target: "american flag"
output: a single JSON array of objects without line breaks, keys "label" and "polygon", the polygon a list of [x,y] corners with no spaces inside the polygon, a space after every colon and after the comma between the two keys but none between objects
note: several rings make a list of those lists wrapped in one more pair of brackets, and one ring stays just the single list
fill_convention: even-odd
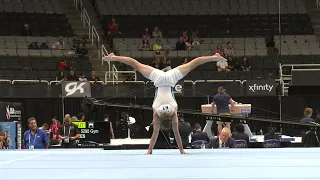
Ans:
[{"label": "american flag", "polygon": [[6,108],[6,115],[8,121],[10,118],[10,110],[8,105]]}]

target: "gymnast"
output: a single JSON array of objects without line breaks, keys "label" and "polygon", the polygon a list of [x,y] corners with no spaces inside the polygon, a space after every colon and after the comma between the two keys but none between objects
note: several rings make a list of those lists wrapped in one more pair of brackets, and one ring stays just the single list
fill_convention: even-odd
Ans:
[{"label": "gymnast", "polygon": [[102,59],[105,61],[116,61],[130,66],[141,73],[144,77],[152,81],[156,87],[156,91],[154,101],[152,106],[153,110],[153,132],[148,149],[147,154],[151,154],[155,144],[158,137],[160,128],[163,130],[168,130],[172,127],[177,144],[179,148],[181,154],[186,154],[183,148],[178,126],[177,108],[178,106],[173,93],[173,88],[177,82],[198,66],[205,63],[209,62],[220,61],[226,61],[226,59],[221,56],[217,53],[212,56],[207,56],[199,57],[194,59],[188,63],[179,66],[166,72],[160,70],[144,64],[140,63],[136,60],[130,57],[118,56],[112,53],[110,53]]}]

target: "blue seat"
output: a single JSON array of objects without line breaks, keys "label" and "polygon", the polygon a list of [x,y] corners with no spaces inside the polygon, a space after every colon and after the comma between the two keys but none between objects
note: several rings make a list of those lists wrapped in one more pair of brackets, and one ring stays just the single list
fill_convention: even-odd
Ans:
[{"label": "blue seat", "polygon": [[236,148],[248,148],[248,145],[246,141],[244,140],[235,140]]},{"label": "blue seat", "polygon": [[191,143],[191,148],[194,149],[201,149],[201,145],[204,143],[206,146],[208,143],[208,142],[204,140],[198,140]]},{"label": "blue seat", "polygon": [[280,141],[276,139],[267,139],[269,140],[265,140],[263,144],[263,148],[280,148]]}]

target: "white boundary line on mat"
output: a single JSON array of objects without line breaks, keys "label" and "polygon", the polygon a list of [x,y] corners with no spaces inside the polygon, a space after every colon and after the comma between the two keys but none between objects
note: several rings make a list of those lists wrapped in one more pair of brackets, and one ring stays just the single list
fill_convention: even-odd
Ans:
[{"label": "white boundary line on mat", "polygon": [[29,156],[21,158],[19,158],[11,160],[0,162],[0,166],[2,164],[6,164],[18,161],[20,161],[32,158],[41,156],[49,154],[50,153],[41,153],[41,154]]}]

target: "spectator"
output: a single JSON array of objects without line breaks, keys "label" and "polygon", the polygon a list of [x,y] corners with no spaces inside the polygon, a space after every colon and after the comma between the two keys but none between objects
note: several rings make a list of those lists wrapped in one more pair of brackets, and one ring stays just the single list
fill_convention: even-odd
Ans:
[{"label": "spectator", "polygon": [[208,136],[206,132],[203,132],[201,127],[200,124],[196,123],[195,126],[195,131],[197,131],[193,134],[192,134],[191,138],[191,142],[197,141],[200,140],[206,141],[208,143],[210,142],[210,138]]},{"label": "spectator", "polygon": [[183,147],[186,148],[189,146],[189,137],[192,131],[192,129],[190,123],[189,123],[184,120],[184,116],[182,115],[180,115],[178,123],[180,137],[181,137]]},{"label": "spectator", "polygon": [[108,31],[107,35],[106,36],[106,40],[108,44],[109,44],[111,49],[113,49],[113,37],[111,31]]},{"label": "spectator", "polygon": [[25,23],[24,28],[22,31],[21,36],[32,36],[32,33],[30,29],[28,24],[26,24]]},{"label": "spectator", "polygon": [[7,149],[7,144],[6,146],[7,143],[6,136],[5,132],[0,132],[0,149]]},{"label": "spectator", "polygon": [[61,37],[52,45],[52,49],[64,49],[64,42],[62,37]]},{"label": "spectator", "polygon": [[245,132],[244,127],[242,124],[237,124],[235,128],[235,132],[232,133],[232,138],[234,138],[236,140],[245,140],[249,146],[249,137],[248,135],[243,132]]},{"label": "spectator", "polygon": [[151,51],[151,47],[149,43],[149,40],[147,39],[143,39],[143,41],[139,48],[139,50],[144,51]]},{"label": "spectator", "polygon": [[219,137],[216,137],[212,138],[207,146],[209,148],[236,148],[235,140],[232,138],[231,137],[231,133],[230,129],[225,127],[226,128],[223,128],[221,132]]},{"label": "spectator", "polygon": [[176,50],[178,50],[179,52],[179,50],[183,51],[186,50],[186,45],[184,41],[183,43],[183,39],[184,38],[180,37],[178,42],[176,44]]},{"label": "spectator", "polygon": [[88,55],[88,51],[84,46],[83,48],[83,44],[78,45],[80,46],[75,50],[75,57],[87,57]]},{"label": "spectator", "polygon": [[93,70],[91,73],[91,77],[88,78],[89,81],[101,81],[99,77],[96,76],[96,72]]},{"label": "spectator", "polygon": [[108,28],[112,35],[114,35],[118,34],[119,28],[118,24],[116,23],[115,18],[112,18],[112,20],[109,24],[108,22]]},{"label": "spectator", "polygon": [[249,62],[248,62],[246,57],[244,57],[242,61],[241,66],[242,71],[249,71],[251,68],[251,66]]},{"label": "spectator", "polygon": [[48,149],[49,143],[49,139],[46,132],[38,128],[37,129],[37,124],[36,119],[32,117],[28,119],[28,125],[30,129],[25,132],[23,137],[24,147],[27,149]]},{"label": "spectator", "polygon": [[235,66],[234,68],[235,65],[233,60],[232,57],[228,57],[227,60],[229,70],[231,71],[235,70]]},{"label": "spectator", "polygon": [[187,42],[189,38],[188,39],[187,33],[185,30],[183,33],[182,31],[182,36],[181,37],[183,42],[186,43]]},{"label": "spectator", "polygon": [[152,32],[152,37],[155,38],[162,38],[162,33],[157,26],[153,29],[155,30]]},{"label": "spectator", "polygon": [[224,53],[225,57],[231,57],[229,56],[233,57],[235,54],[234,48],[232,46],[231,42],[229,42],[228,41],[227,46],[224,50]]},{"label": "spectator", "polygon": [[310,123],[315,122],[315,120],[311,118],[313,113],[313,110],[310,108],[305,108],[304,112],[304,116],[300,121],[300,122],[305,123]]},{"label": "spectator", "polygon": [[155,43],[153,47],[153,51],[154,51],[159,54],[162,49],[162,46],[161,41],[162,40],[158,39],[156,41],[156,45]]},{"label": "spectator", "polygon": [[115,139],[114,130],[113,129],[111,120],[109,120],[109,116],[110,115],[106,114],[104,116],[104,122],[110,122],[110,134],[111,138],[110,136],[111,139]]},{"label": "spectator", "polygon": [[218,61],[217,64],[216,63],[219,72],[226,72],[231,71],[228,69],[229,65],[228,67],[228,62],[227,61],[221,62],[223,61]]},{"label": "spectator", "polygon": [[44,131],[48,130],[49,129],[49,125],[46,123],[44,123],[39,129],[43,130]]},{"label": "spectator", "polygon": [[58,120],[54,117],[52,120],[52,124],[50,126],[49,131],[52,132],[52,137],[53,139],[57,139],[58,133],[58,131],[60,127],[60,123],[58,123]]},{"label": "spectator", "polygon": [[79,79],[79,81],[87,81],[87,78],[86,78],[84,73],[81,73]]},{"label": "spectator", "polygon": [[58,67],[58,71],[61,71],[69,69],[68,68],[68,66],[66,58],[62,59],[59,63]]},{"label": "spectator", "polygon": [[78,81],[79,79],[79,77],[78,79],[73,70],[70,70],[68,75],[67,78],[68,81]]},{"label": "spectator", "polygon": [[192,43],[192,38],[188,38],[187,42],[186,43],[187,50],[191,50],[193,47],[192,45],[193,41]]},{"label": "spectator", "polygon": [[163,48],[165,51],[169,51],[173,49],[172,44],[171,46],[170,41],[167,37],[166,42],[166,43],[163,47]]},{"label": "spectator", "polygon": [[219,53],[221,56],[225,56],[224,51],[221,45],[222,44],[218,44],[216,48],[215,53]]},{"label": "spectator", "polygon": [[160,58],[156,58],[152,63],[152,65],[151,66],[157,69],[160,69],[160,62],[161,64]]},{"label": "spectator", "polygon": [[150,37],[150,33],[148,28],[145,28],[143,32],[142,33],[142,37],[145,39],[149,39]]},{"label": "spectator", "polygon": [[66,77],[64,75],[64,71],[59,71],[56,77],[56,81],[59,81],[66,80]]},{"label": "spectator", "polygon": [[189,62],[188,59],[189,58],[184,58],[182,65],[183,64],[187,64]]}]

